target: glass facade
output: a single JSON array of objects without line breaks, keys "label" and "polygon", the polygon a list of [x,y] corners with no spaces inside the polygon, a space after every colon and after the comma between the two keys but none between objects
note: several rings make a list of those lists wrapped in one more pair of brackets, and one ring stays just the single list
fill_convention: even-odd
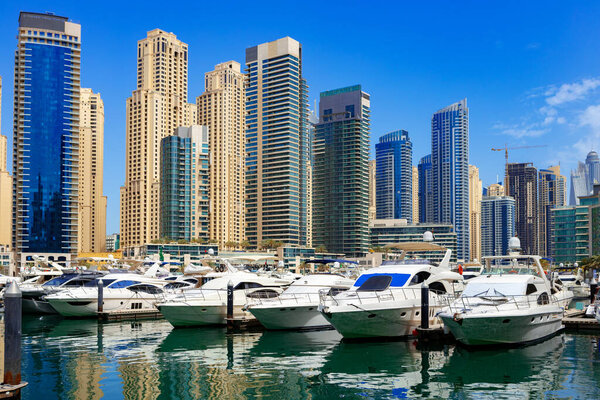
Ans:
[{"label": "glass facade", "polygon": [[419,215],[419,222],[424,223],[433,222],[434,218],[433,211],[433,189],[432,170],[431,153],[421,158],[418,165],[418,193]]},{"label": "glass facade", "polygon": [[208,239],[208,217],[209,207],[208,190],[209,172],[208,128],[200,126],[178,128],[175,135],[164,137],[161,142],[160,191],[160,237],[175,240],[190,240],[200,238]]},{"label": "glass facade", "polygon": [[432,129],[432,187],[433,221],[437,223],[453,224],[457,235],[457,258],[464,260],[470,260],[469,187],[469,175],[468,171],[469,159],[469,112],[466,98],[458,102],[440,110],[433,114],[431,125]]},{"label": "glass facade", "polygon": [[79,120],[80,65],[79,25],[69,23],[66,18],[43,14],[21,13],[18,49],[15,54],[15,100],[13,169],[15,176],[13,190],[13,245],[16,252],[43,253],[77,253],[79,140],[78,136]]},{"label": "glass facade", "polygon": [[584,258],[588,257],[590,253],[589,239],[590,237],[590,218],[588,206],[567,206],[555,208],[551,210],[552,218],[552,224],[553,256],[555,263],[570,263],[579,262]]},{"label": "glass facade", "polygon": [[509,239],[515,235],[515,200],[507,196],[484,196],[481,202],[481,257],[507,255],[508,253],[508,245]]},{"label": "glass facade", "polygon": [[507,194],[515,199],[515,235],[520,238],[522,251],[526,254],[536,255],[539,254],[538,227],[539,220],[538,197],[538,170],[530,163],[509,163],[507,166],[506,189]]},{"label": "glass facade", "polygon": [[315,126],[313,182],[313,247],[324,246],[328,252],[338,253],[354,257],[362,257],[368,251],[369,169],[370,100],[369,94],[362,91],[360,84],[350,87],[321,93],[319,106],[320,122]]},{"label": "glass facade", "polygon": [[412,143],[406,130],[400,130],[381,136],[376,146],[376,213],[377,219],[406,219],[411,223],[413,214],[412,205]]}]

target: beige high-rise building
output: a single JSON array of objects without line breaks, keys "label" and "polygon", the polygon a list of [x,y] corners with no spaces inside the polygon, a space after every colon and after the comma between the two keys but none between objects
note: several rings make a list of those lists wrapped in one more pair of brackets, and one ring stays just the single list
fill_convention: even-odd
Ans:
[{"label": "beige high-rise building", "polygon": [[92,89],[82,88],[80,92],[79,169],[79,229],[78,252],[104,252],[106,239],[106,217],[107,197],[102,195],[103,189],[103,160],[104,138],[104,105],[99,93],[93,93]]},{"label": "beige high-rise building", "polygon": [[499,196],[501,197],[505,196],[505,191],[504,186],[497,183],[493,184],[492,184],[488,187],[487,196],[491,197],[495,196]]},{"label": "beige high-rise building", "polygon": [[376,160],[370,160],[369,163],[369,209],[368,213],[369,217],[369,222],[370,222],[376,219]]},{"label": "beige high-rise building", "polygon": [[469,218],[471,235],[470,233],[470,253],[472,261],[473,259],[481,260],[481,212],[482,190],[482,182],[479,178],[479,169],[473,165],[469,165]]},{"label": "beige high-rise building", "polygon": [[566,177],[560,174],[560,166],[551,166],[546,169],[540,169],[538,173],[538,234],[539,252],[541,256],[548,256],[552,255],[552,251],[551,246],[552,242],[551,237],[550,220],[551,216],[550,209],[566,205]]},{"label": "beige high-rise building", "polygon": [[419,211],[418,190],[419,185],[418,176],[418,170],[417,166],[413,166],[412,169],[412,220],[414,224],[419,223]]},{"label": "beige high-rise building", "polygon": [[197,98],[198,124],[208,127],[210,133],[209,138],[210,179],[209,192],[209,238],[221,246],[228,242],[240,243],[245,240],[245,215],[244,211],[245,179],[245,79],[238,62],[229,61],[215,66],[214,71],[205,73],[205,92]]},{"label": "beige high-rise building", "polygon": [[12,243],[12,178],[7,169],[7,137],[3,135],[0,135],[0,246],[4,246],[10,248]]},{"label": "beige high-rise building", "polygon": [[172,135],[177,127],[194,125],[198,119],[196,105],[187,103],[188,71],[188,45],[177,39],[175,34],[156,29],[147,33],[147,38],[138,41],[137,52],[137,88],[127,100],[126,131],[126,172],[125,185],[120,188],[121,206],[120,210],[122,247],[143,244],[159,238],[160,190],[160,140],[168,135]]}]

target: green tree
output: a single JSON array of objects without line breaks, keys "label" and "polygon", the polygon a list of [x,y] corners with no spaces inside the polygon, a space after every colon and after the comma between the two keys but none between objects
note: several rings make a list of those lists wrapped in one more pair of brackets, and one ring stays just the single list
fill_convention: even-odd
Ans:
[{"label": "green tree", "polygon": [[227,241],[225,244],[225,248],[234,249],[238,246],[238,243],[233,241]]},{"label": "green tree", "polygon": [[245,240],[244,240],[240,243],[240,247],[245,250],[246,249],[249,247],[250,247],[250,245],[249,241]]},{"label": "green tree", "polygon": [[315,248],[315,252],[318,253],[326,253],[327,251],[326,247],[323,245],[319,245],[319,246]]}]

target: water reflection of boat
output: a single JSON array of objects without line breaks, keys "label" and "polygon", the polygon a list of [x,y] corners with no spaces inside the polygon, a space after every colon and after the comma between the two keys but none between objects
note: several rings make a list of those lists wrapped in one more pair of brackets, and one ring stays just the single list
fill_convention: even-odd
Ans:
[{"label": "water reflection of boat", "polygon": [[543,392],[548,388],[548,383],[553,381],[552,376],[559,367],[559,362],[564,346],[564,335],[559,335],[541,343],[526,347],[501,350],[470,350],[459,347],[455,348],[447,363],[441,368],[438,380],[451,383],[460,382],[464,384],[500,383],[505,384],[530,382]]}]

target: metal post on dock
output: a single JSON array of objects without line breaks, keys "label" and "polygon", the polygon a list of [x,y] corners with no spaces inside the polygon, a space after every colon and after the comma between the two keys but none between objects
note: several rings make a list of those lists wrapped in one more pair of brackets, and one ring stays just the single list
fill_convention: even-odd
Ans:
[{"label": "metal post on dock", "polygon": [[429,288],[427,284],[423,283],[421,287],[421,329],[429,329]]},{"label": "metal post on dock", "polygon": [[233,306],[233,292],[234,294],[233,287],[233,282],[229,280],[227,287],[227,329],[229,330],[233,330],[234,326],[233,317],[233,311],[234,307]]},{"label": "metal post on dock", "polygon": [[590,282],[590,304],[593,304],[595,301],[596,292],[598,287],[598,283],[595,276],[595,274],[593,271],[592,279]]},{"label": "metal post on dock", "polygon": [[98,317],[100,317],[100,314],[103,313],[103,280],[99,278],[97,285],[98,296],[97,301],[97,307]]},{"label": "metal post on dock", "polygon": [[22,298],[22,294],[16,282],[12,281],[9,285],[4,294],[4,308],[5,306],[4,321],[5,328],[4,337],[4,370],[3,383],[9,385],[21,385],[21,360]]}]

